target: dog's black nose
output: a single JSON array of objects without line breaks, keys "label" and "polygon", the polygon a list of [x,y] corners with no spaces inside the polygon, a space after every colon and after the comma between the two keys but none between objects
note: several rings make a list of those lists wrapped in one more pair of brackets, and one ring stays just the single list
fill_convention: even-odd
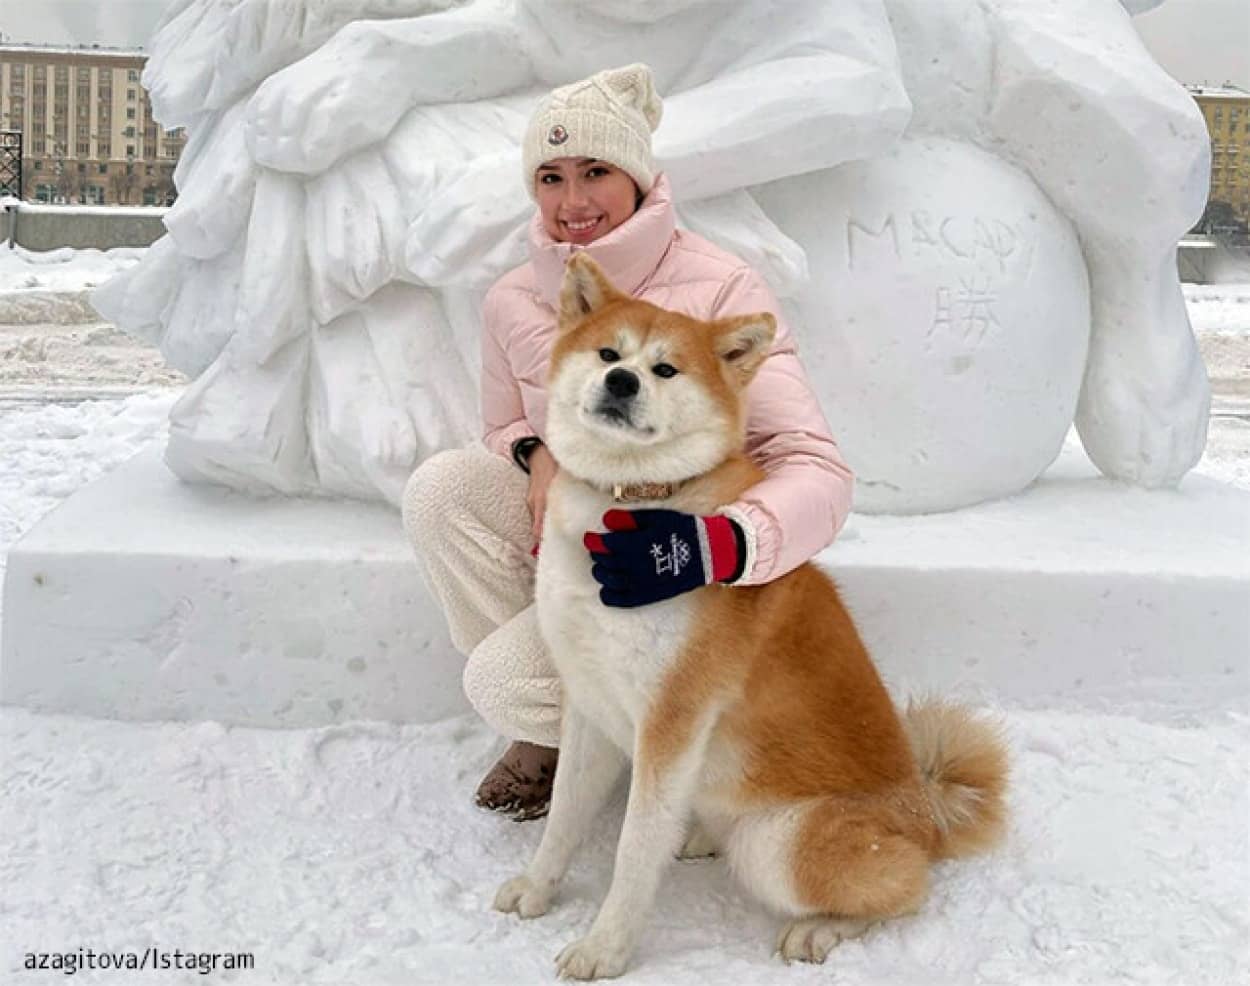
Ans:
[{"label": "dog's black nose", "polygon": [[626,399],[635,396],[639,389],[639,379],[633,372],[620,368],[614,368],[607,375],[605,379],[605,385],[608,392],[614,397],[621,399]]}]

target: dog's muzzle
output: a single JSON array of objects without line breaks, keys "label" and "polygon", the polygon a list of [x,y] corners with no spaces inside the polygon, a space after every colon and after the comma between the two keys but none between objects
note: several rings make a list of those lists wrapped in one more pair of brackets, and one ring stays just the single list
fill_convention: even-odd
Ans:
[{"label": "dog's muzzle", "polygon": [[633,402],[640,389],[638,377],[630,371],[618,367],[610,371],[604,379],[602,395],[595,408],[595,413],[611,421],[633,426],[632,413]]}]

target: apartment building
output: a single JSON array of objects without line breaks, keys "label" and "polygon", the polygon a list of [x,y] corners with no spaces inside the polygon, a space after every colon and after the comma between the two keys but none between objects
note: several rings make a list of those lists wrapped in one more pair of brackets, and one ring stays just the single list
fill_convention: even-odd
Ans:
[{"label": "apartment building", "polygon": [[139,80],[147,56],[141,50],[98,47],[57,47],[5,43],[0,46],[0,129],[22,132],[22,198],[31,201],[134,205],[164,205],[174,199],[173,171],[185,142],[183,130],[165,132],[152,117],[151,104]]},{"label": "apartment building", "polygon": [[1202,111],[1210,135],[1212,152],[1212,170],[1208,214],[1219,209],[1219,203],[1225,203],[1237,219],[1244,223],[1250,223],[1250,93],[1235,86],[1225,85],[1220,87],[1188,86],[1189,91]]}]

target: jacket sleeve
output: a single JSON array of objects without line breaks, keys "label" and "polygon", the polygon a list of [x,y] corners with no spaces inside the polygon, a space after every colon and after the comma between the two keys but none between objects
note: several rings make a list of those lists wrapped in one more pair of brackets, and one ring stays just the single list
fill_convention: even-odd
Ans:
[{"label": "jacket sleeve", "polygon": [[717,300],[714,318],[765,311],[777,317],[779,329],[772,348],[747,390],[746,451],[765,472],[767,477],[743,493],[738,500],[718,510],[742,526],[748,548],[743,573],[736,584],[761,585],[788,573],[831,544],[852,509],[853,473],[842,457],[797,354],[794,341],[784,321],[777,300],[760,276],[747,267],[732,274]]},{"label": "jacket sleeve", "polygon": [[482,309],[482,361],[480,391],[481,415],[483,426],[483,442],[488,450],[511,460],[511,446],[517,439],[539,433],[526,418],[519,384],[513,374],[505,343],[508,325],[504,311],[506,306],[500,304],[501,291],[496,285],[487,294]]}]

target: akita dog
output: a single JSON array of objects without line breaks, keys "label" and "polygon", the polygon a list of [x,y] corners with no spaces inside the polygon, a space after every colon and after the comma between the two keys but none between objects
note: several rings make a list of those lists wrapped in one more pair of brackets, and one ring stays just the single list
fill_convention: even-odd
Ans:
[{"label": "akita dog", "polygon": [[[810,563],[761,587],[712,584],[645,607],[604,606],[582,538],[602,527],[622,484],[668,484],[644,488],[657,499],[628,505],[710,515],[765,475],[744,454],[744,391],[770,349],[777,325],[769,313],[702,322],[620,294],[581,252],[568,264],[549,376],[548,444],[561,469],[549,492],[535,588],[540,628],[564,687],[560,752],[550,812],[540,846],[528,869],[499,888],[494,907],[530,919],[546,912],[571,859],[632,759],[632,778],[610,891],[588,934],[557,956],[559,975],[583,980],[622,974],[646,924],[666,865],[674,855],[723,854],[735,876],[767,906],[789,918],[776,946],[786,960],[822,961],[834,943],[863,933],[873,921],[916,911],[926,894],[930,861],[987,848],[1003,829],[1006,755],[996,728],[955,706],[928,702],[898,715],[831,580]],[[622,388],[621,371],[635,379]]]}]

